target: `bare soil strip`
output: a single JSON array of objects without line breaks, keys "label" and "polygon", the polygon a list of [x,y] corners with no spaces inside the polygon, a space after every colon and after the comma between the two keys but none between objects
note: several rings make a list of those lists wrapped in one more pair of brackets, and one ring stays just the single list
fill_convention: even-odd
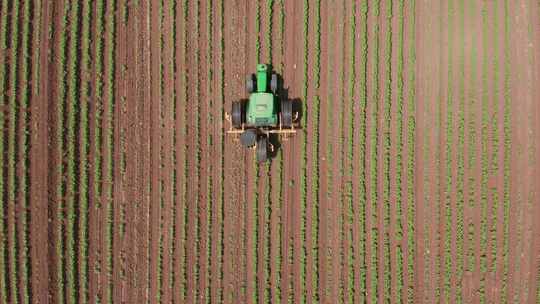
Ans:
[{"label": "bare soil strip", "polygon": [[320,178],[319,180],[320,190],[318,198],[319,202],[319,213],[318,246],[319,250],[318,261],[319,276],[318,293],[319,300],[323,303],[328,302],[328,274],[330,271],[326,264],[327,254],[328,238],[326,230],[328,223],[327,212],[329,203],[328,196],[328,178],[327,174],[320,174],[328,172],[328,136],[327,115],[328,111],[333,109],[328,107],[328,86],[329,76],[327,71],[329,66],[329,49],[331,48],[330,39],[329,17],[330,13],[327,1],[322,1],[320,9],[321,20],[320,29],[321,33],[320,38],[320,45],[321,49],[320,60],[320,87],[318,94],[320,99],[319,134],[319,145],[318,149],[319,163],[319,168],[317,173]]}]

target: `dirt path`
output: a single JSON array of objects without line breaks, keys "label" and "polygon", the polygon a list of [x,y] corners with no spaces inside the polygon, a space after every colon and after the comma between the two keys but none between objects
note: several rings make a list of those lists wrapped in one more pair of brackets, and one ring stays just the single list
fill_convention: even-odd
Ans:
[{"label": "dirt path", "polygon": [[[49,246],[41,240],[48,238],[48,230],[43,228],[48,226],[48,163],[41,160],[48,159],[47,141],[49,132],[48,125],[49,106],[48,101],[48,96],[45,92],[49,92],[50,81],[38,81],[33,73],[33,84],[31,110],[31,140],[33,144],[30,148],[30,189],[30,197],[31,203],[30,212],[31,216],[30,235],[31,260],[32,280],[32,290],[37,291],[33,293],[33,300],[43,303],[47,301],[48,294],[47,292],[49,279],[50,267],[47,253]],[[48,33],[47,25],[51,24],[53,20],[53,4],[37,2],[34,6],[37,13],[34,19],[34,38],[33,43],[34,55],[32,60],[37,67],[38,75],[49,75],[48,52],[53,41],[48,40],[40,45],[41,37],[45,37]]]}]

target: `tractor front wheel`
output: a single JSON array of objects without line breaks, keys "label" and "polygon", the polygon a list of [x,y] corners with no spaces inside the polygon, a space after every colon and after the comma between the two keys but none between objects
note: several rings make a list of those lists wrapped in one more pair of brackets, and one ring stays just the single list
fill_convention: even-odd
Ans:
[{"label": "tractor front wheel", "polygon": [[257,160],[260,164],[261,163],[265,162],[268,158],[268,137],[264,136],[262,136],[257,140],[256,153]]},{"label": "tractor front wheel", "polygon": [[293,116],[292,101],[290,100],[285,99],[281,101],[281,123],[282,127],[288,128],[292,127],[293,121]]},{"label": "tractor front wheel", "polygon": [[232,123],[233,127],[238,129],[242,127],[242,123],[244,122],[243,116],[244,117],[242,102],[240,101],[234,101],[232,104]]},{"label": "tractor front wheel", "polygon": [[256,87],[256,79],[254,74],[248,74],[246,78],[246,89],[248,94],[250,94],[254,92]]}]

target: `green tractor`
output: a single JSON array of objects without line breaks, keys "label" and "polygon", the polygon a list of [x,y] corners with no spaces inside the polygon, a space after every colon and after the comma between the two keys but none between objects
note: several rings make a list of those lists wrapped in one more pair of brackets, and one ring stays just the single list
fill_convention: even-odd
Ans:
[{"label": "green tractor", "polygon": [[276,134],[285,139],[296,132],[294,124],[298,117],[298,113],[293,112],[293,105],[291,100],[285,99],[281,99],[278,95],[278,74],[272,73],[268,65],[264,64],[258,64],[256,74],[251,74],[247,76],[246,83],[246,90],[250,95],[248,100],[233,101],[232,105],[232,109],[231,113],[226,113],[226,119],[232,124],[227,133],[237,135],[242,145],[249,148],[254,148],[256,152],[256,157],[258,162],[265,162],[268,158],[269,152],[275,150],[269,139],[271,134]]}]

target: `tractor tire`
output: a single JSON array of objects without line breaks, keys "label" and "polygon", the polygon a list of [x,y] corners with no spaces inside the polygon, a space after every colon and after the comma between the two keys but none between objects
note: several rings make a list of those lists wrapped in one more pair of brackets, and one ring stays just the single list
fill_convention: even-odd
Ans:
[{"label": "tractor tire", "polygon": [[256,153],[256,157],[258,162],[261,163],[265,162],[268,158],[268,139],[266,136],[262,136],[257,140]]},{"label": "tractor tire", "polygon": [[231,118],[233,127],[239,129],[242,127],[242,123],[244,122],[243,103],[240,101],[233,101],[232,106],[232,114],[231,112],[232,120]]},{"label": "tractor tire", "polygon": [[277,74],[273,74],[271,75],[271,79],[270,86],[271,90],[275,96],[277,94],[278,86],[278,79]]},{"label": "tractor tire", "polygon": [[292,101],[287,99],[285,99],[281,101],[281,123],[282,127],[288,128],[292,127],[293,123],[293,116]]},{"label": "tractor tire", "polygon": [[249,74],[251,75],[247,75],[246,80],[246,90],[248,94],[250,94],[254,92],[256,88],[256,79],[254,74]]},{"label": "tractor tire", "polygon": [[257,140],[257,135],[256,131],[252,129],[247,129],[249,130],[245,130],[240,136],[240,141],[242,145],[248,148],[253,146],[256,144]]}]

